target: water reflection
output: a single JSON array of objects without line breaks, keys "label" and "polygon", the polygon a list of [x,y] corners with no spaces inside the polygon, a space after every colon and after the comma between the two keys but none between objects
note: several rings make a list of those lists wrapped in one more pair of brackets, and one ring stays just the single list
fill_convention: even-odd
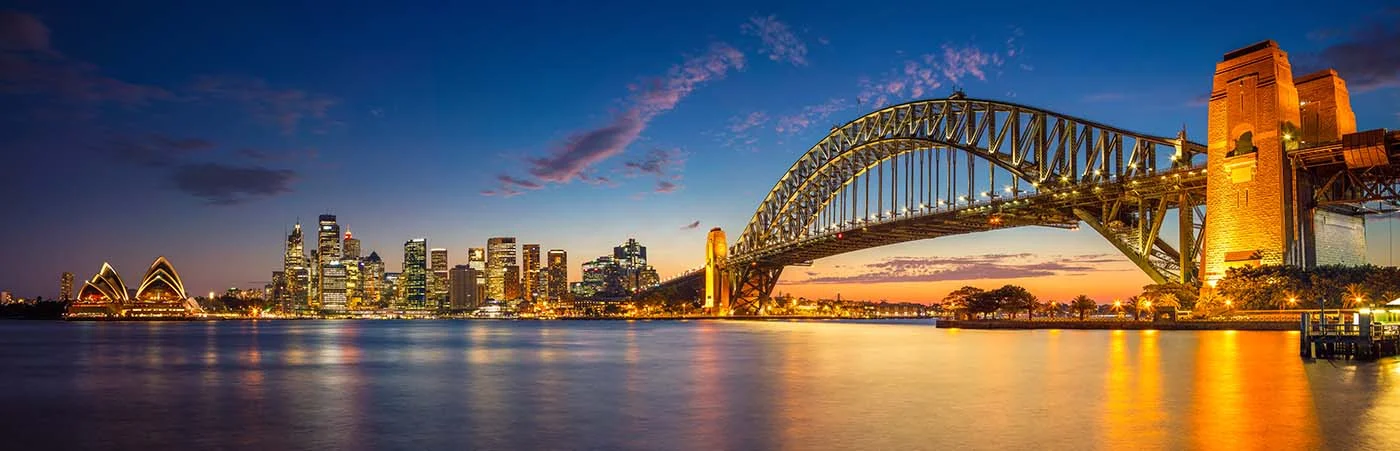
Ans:
[{"label": "water reflection", "polygon": [[142,324],[19,323],[0,329],[0,357],[7,363],[0,384],[24,389],[0,392],[0,402],[15,413],[0,424],[8,449],[94,448],[377,449],[487,448],[492,449],[1038,449],[1398,449],[1400,439],[1400,363],[1303,362],[1296,357],[1297,334],[1264,332],[1014,331],[938,330],[927,325],[824,322],[341,322],[285,321]]}]

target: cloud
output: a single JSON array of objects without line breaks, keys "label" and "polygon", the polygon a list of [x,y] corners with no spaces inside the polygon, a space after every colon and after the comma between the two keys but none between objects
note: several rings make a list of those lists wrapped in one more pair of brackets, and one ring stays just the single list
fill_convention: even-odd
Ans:
[{"label": "cloud", "polygon": [[671,193],[677,191],[680,187],[676,184],[669,181],[662,180],[658,181],[654,192],[659,193]]},{"label": "cloud", "polygon": [[802,131],[816,121],[824,120],[837,112],[850,108],[849,102],[842,98],[832,98],[820,104],[804,106],[800,112],[778,118],[775,132],[792,134]]},{"label": "cloud", "polygon": [[1335,43],[1323,49],[1316,57],[1313,69],[1334,68],[1347,82],[1349,88],[1358,91],[1364,91],[1389,87],[1400,86],[1400,28],[1395,28],[1393,15],[1382,20],[1390,19],[1390,25],[1374,24],[1360,28],[1344,41]]},{"label": "cloud", "polygon": [[328,110],[339,102],[331,97],[295,89],[281,89],[271,88],[263,79],[234,76],[205,76],[197,79],[188,87],[195,97],[230,101],[240,104],[254,119],[278,126],[284,134],[294,134],[303,122],[314,120],[322,126],[334,124],[328,117]]},{"label": "cloud", "polygon": [[659,177],[666,177],[685,165],[684,155],[679,149],[651,149],[642,159],[624,162],[624,166],[631,175],[649,174]]},{"label": "cloud", "polygon": [[691,230],[696,229],[701,225],[701,221],[697,220],[688,224],[687,224],[680,227],[681,230]]},{"label": "cloud", "polygon": [[754,150],[754,146],[759,140],[753,136],[753,130],[766,124],[770,119],[764,111],[755,111],[743,116],[734,116],[729,119],[729,124],[725,130],[713,133],[718,139],[722,146],[728,148]]},{"label": "cloud", "polygon": [[189,195],[203,199],[210,205],[232,205],[272,196],[291,191],[291,184],[296,178],[296,172],[289,170],[270,169],[258,166],[233,166],[216,163],[182,164],[171,173],[171,179],[177,189]]},{"label": "cloud", "polygon": [[154,100],[173,98],[172,93],[157,87],[130,83],[100,74],[96,65],[67,57],[51,47],[49,29],[33,15],[10,11],[0,11],[0,95],[28,97],[39,97],[38,103],[49,105],[57,101],[68,108],[76,108],[84,114],[90,113],[90,109],[110,104],[132,107],[145,105]]},{"label": "cloud", "polygon": [[766,113],[762,111],[756,111],[741,117],[738,116],[730,118],[730,125],[727,129],[734,134],[742,133],[752,128],[760,126],[768,120]]},{"label": "cloud", "polygon": [[52,52],[50,45],[50,31],[41,21],[31,15],[14,11],[0,11],[0,51],[26,51],[48,53]]},{"label": "cloud", "polygon": [[198,138],[174,138],[159,134],[151,134],[141,138],[121,137],[112,140],[109,144],[110,155],[119,162],[137,165],[155,167],[170,167],[181,163],[192,154],[210,149],[216,146],[212,142]]},{"label": "cloud", "polygon": [[1120,259],[1107,254],[1096,254],[1067,257],[1061,256],[1042,258],[1034,254],[1023,253],[1019,254],[986,254],[951,257],[895,257],[863,265],[857,274],[824,276],[812,275],[808,279],[792,282],[796,284],[897,283],[992,279],[1010,279],[1079,274],[1091,271],[1105,271],[1103,265],[1121,263]]},{"label": "cloud", "polygon": [[1193,96],[1188,100],[1186,105],[1190,107],[1197,107],[1204,106],[1208,105],[1210,100],[1211,95],[1208,91],[1207,93],[1203,93]]},{"label": "cloud", "polygon": [[[639,138],[652,118],[670,110],[702,84],[725,77],[729,71],[743,69],[745,62],[743,54],[726,44],[714,43],[704,54],[687,58],[667,71],[665,76],[647,79],[628,87],[630,94],[627,107],[604,125],[574,133],[545,157],[526,159],[529,174],[541,183],[565,184],[579,178],[589,169],[621,153]],[[489,190],[494,195],[510,193],[508,189]]]},{"label": "cloud", "polygon": [[1001,66],[1011,57],[1021,53],[1014,46],[1014,37],[1008,40],[1008,48],[1004,54],[970,45],[960,46],[945,43],[939,52],[924,54],[915,59],[905,61],[900,69],[888,72],[879,79],[862,78],[859,82],[860,92],[857,97],[860,103],[878,107],[888,106],[893,100],[899,100],[923,98],[947,84],[958,84],[970,78],[985,82],[988,71]]},{"label": "cloud", "polygon": [[541,184],[533,181],[517,178],[506,175],[499,175],[497,178],[503,185],[532,190],[544,188]]},{"label": "cloud", "polygon": [[1082,98],[1082,101],[1086,103],[1102,103],[1122,101],[1128,98],[1128,95],[1120,92],[1102,92],[1088,95]]},{"label": "cloud", "polygon": [[778,20],[776,16],[772,15],[765,17],[751,17],[748,22],[741,26],[742,34],[759,37],[763,45],[760,53],[767,54],[770,60],[789,63],[795,66],[804,66],[808,64],[806,57],[807,53],[807,46],[801,39],[796,36],[786,24]]}]

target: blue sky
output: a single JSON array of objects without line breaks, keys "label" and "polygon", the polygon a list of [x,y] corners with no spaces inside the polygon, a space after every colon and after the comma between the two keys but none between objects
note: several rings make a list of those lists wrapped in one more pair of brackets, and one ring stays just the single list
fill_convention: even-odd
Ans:
[{"label": "blue sky", "polygon": [[[833,3],[767,4],[735,2],[680,5],[652,2],[508,2],[446,4],[269,2],[260,5],[186,6],[136,2],[105,4],[0,1],[0,74],[3,225],[0,232],[0,288],[24,295],[55,295],[59,271],[89,277],[106,260],[131,279],[159,254],[170,257],[196,292],[266,280],[280,262],[282,237],[293,221],[330,212],[396,269],[404,240],[423,236],[462,263],[466,249],[501,234],[569,252],[574,278],[580,263],[633,236],[644,242],[663,277],[701,263],[704,230],[717,225],[737,235],[774,181],[833,124],[845,122],[884,104],[945,95],[958,86],[972,96],[1013,101],[1149,133],[1172,136],[1182,126],[1203,138],[1209,81],[1220,54],[1265,39],[1276,39],[1290,54],[1297,73],[1334,64],[1349,81],[1360,128],[1400,127],[1400,47],[1393,26],[1400,18],[1390,1],[1354,1],[1345,8],[1315,9],[1311,3],[1105,2],[1098,5],[916,2],[887,8]],[[960,283],[1000,284],[1003,271],[1062,261],[1069,268],[1013,280],[1058,296],[1093,279],[1100,298],[1123,295],[1147,282],[1093,234],[1026,229],[918,242],[835,257],[787,275],[783,289],[803,295],[935,300]],[[934,272],[953,267],[971,279],[846,286],[799,283],[803,278],[847,274],[895,258],[922,258]],[[1372,260],[1390,258],[1384,241],[1372,240]],[[1380,48],[1369,62],[1358,64],[1355,48]],[[1371,235],[1387,237],[1389,222],[1373,220]]]}]

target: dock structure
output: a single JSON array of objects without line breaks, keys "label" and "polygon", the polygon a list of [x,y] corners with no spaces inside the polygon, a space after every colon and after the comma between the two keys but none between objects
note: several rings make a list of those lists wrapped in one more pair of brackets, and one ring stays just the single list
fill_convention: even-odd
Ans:
[{"label": "dock structure", "polygon": [[1362,309],[1354,313],[1339,314],[1330,318],[1325,313],[1313,312],[1301,314],[1300,323],[1300,355],[1304,358],[1374,360],[1379,358],[1400,355],[1400,322],[1378,321],[1380,319],[1393,319],[1400,314],[1382,311],[1374,312],[1367,309]]}]

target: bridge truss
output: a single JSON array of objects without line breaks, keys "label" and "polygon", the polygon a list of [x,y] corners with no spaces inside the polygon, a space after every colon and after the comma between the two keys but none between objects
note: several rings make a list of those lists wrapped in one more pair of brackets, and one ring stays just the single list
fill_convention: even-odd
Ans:
[{"label": "bridge truss", "polygon": [[[1157,283],[1198,284],[1194,271],[1205,190],[1205,169],[1197,165],[1204,155],[1204,147],[1181,136],[1173,139],[1136,133],[1018,104],[958,97],[927,100],[887,107],[835,128],[794,163],[762,201],[742,234],[732,245],[724,272],[731,277],[733,311],[739,314],[760,314],[784,267],[850,251],[922,239],[1027,225],[1076,228],[1081,220],[1106,238]],[[1160,235],[1168,217],[1176,216],[1178,234],[1173,245]]]}]

